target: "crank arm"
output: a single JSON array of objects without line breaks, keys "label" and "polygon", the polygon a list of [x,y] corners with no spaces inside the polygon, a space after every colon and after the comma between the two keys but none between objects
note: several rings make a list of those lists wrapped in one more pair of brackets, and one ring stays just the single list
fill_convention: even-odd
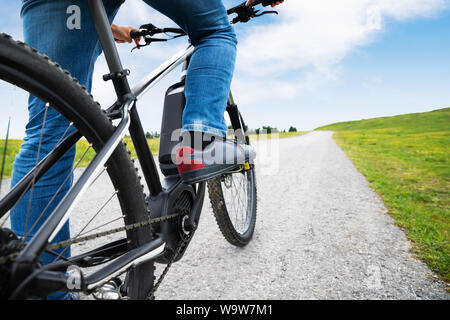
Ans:
[{"label": "crank arm", "polygon": [[158,238],[138,248],[132,250],[121,256],[104,268],[86,277],[84,281],[84,288],[87,293],[90,293],[110,280],[122,274],[132,267],[142,263],[157,259],[164,252],[165,242],[160,238]]},{"label": "crank arm", "polygon": [[201,182],[198,187],[197,196],[193,204],[190,214],[188,218],[184,223],[184,227],[188,232],[192,232],[196,230],[197,229],[200,216],[202,209],[205,194],[206,184],[205,182]]}]

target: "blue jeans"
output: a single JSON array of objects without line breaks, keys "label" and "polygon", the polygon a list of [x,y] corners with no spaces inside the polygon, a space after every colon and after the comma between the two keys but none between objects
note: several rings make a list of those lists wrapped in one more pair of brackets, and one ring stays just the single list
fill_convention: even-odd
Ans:
[{"label": "blue jeans", "polygon": [[[183,116],[183,130],[200,131],[225,136],[227,127],[223,118],[234,68],[237,41],[221,0],[143,0],[149,5],[169,17],[189,34],[190,39],[195,48],[187,74],[185,91],[186,97],[186,106]],[[27,44],[45,54],[66,69],[90,91],[92,87],[92,79],[95,61],[102,51],[90,15],[86,0],[22,0],[21,16],[23,20],[24,39]],[[33,192],[28,192],[11,212],[11,225],[14,232],[22,237],[25,233],[33,235],[71,187],[73,178],[71,172],[76,151],[74,146],[35,186]],[[69,122],[51,107],[46,110],[45,103],[33,96],[29,96],[29,119],[26,129],[26,135],[20,151],[15,160],[11,185],[15,185],[41,160],[51,151],[66,132]],[[71,16],[67,12],[68,6],[77,5],[80,9],[80,29],[68,30],[67,19]],[[112,22],[123,0],[103,0],[108,17]],[[70,230],[68,222],[55,238],[56,243],[70,238]],[[52,262],[55,258],[45,253],[41,258],[44,264]],[[63,252],[63,256],[70,257],[70,248]],[[34,225],[45,209],[43,217]]]}]

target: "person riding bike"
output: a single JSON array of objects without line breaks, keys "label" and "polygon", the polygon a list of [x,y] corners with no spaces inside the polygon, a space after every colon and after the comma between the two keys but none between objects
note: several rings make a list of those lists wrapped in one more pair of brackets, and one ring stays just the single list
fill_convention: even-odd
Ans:
[{"label": "person riding bike", "polygon": [[[171,19],[188,34],[191,42],[195,49],[187,72],[185,92],[186,104],[182,119],[183,141],[192,140],[177,151],[178,167],[181,178],[190,183],[199,182],[216,176],[227,164],[210,162],[201,160],[218,150],[227,150],[227,154],[234,154],[235,161],[247,161],[255,155],[250,148],[225,139],[227,131],[224,115],[235,63],[237,41],[222,0],[142,0],[147,4]],[[101,52],[99,41],[90,15],[87,0],[22,0],[21,14],[25,42],[65,68],[90,92],[92,88],[94,65]],[[41,160],[52,150],[64,134],[73,129],[64,117],[36,97],[30,95],[28,102],[29,119],[23,144],[14,162],[11,187],[15,185]],[[76,151],[74,146],[36,183],[32,192],[28,192],[11,212],[11,228],[17,235],[22,237],[38,219],[41,225],[46,219],[39,219],[41,212],[51,213],[71,187],[73,178],[70,174],[73,166]],[[118,43],[131,42],[130,31],[136,29],[132,27],[112,25],[111,29],[115,38]],[[111,23],[125,0],[102,0]],[[66,224],[52,242],[60,242],[70,238],[69,222]],[[72,12],[79,12],[79,23],[71,25],[68,20]],[[71,294],[51,294],[48,299],[69,299]],[[43,265],[52,262],[54,257],[45,253],[42,257]],[[198,146],[193,142],[197,131],[204,142]],[[70,257],[70,248],[61,253],[65,258]],[[248,6],[256,0],[248,0]],[[279,1],[273,6],[283,3]]]}]

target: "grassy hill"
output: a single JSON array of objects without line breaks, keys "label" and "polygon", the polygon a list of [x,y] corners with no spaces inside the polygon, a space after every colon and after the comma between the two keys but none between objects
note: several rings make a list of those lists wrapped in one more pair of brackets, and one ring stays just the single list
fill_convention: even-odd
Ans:
[{"label": "grassy hill", "polygon": [[419,113],[407,114],[389,117],[384,117],[355,121],[342,122],[333,124],[315,129],[318,130],[347,131],[368,130],[384,130],[391,129],[397,132],[401,130],[402,133],[412,133],[435,132],[446,131],[450,130],[450,108],[446,108],[424,113]]},{"label": "grassy hill", "polygon": [[371,186],[383,199],[390,214],[413,242],[413,251],[421,258],[446,281],[450,282],[450,113],[450,107],[430,112],[337,123],[315,129],[334,131],[334,139],[345,152],[371,184]]}]

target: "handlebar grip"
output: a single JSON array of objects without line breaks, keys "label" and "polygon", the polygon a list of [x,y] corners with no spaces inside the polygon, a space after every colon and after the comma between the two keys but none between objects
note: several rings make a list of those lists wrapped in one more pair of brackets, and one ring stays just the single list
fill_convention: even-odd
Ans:
[{"label": "handlebar grip", "polygon": [[262,0],[261,2],[262,6],[266,7],[267,6],[274,4],[279,1],[281,0]]},{"label": "handlebar grip", "polygon": [[130,34],[131,38],[136,39],[136,38],[140,38],[142,36],[140,31],[136,31],[134,30],[130,32]]}]

